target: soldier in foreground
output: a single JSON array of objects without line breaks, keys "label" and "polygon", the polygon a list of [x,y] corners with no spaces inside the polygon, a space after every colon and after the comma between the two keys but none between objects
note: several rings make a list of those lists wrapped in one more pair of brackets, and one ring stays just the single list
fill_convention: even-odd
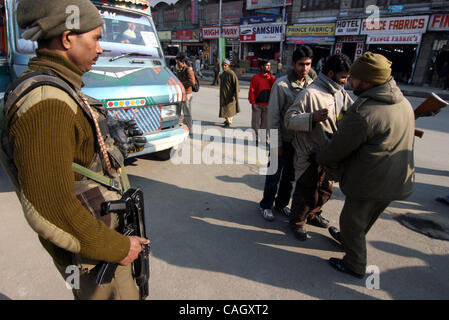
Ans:
[{"label": "soldier in foreground", "polygon": [[[12,146],[14,163],[17,169],[18,193],[28,223],[38,233],[40,242],[52,257],[57,268],[65,279],[69,276],[68,267],[75,266],[80,273],[79,284],[72,289],[76,299],[139,299],[139,294],[133,278],[131,264],[138,256],[144,244],[148,244],[149,240],[134,236],[125,236],[116,231],[118,217],[111,214],[103,217],[99,215],[102,203],[108,200],[117,200],[121,198],[121,193],[83,177],[74,167],[87,169],[106,179],[123,181],[120,175],[124,157],[108,133],[105,116],[100,105],[95,107],[95,101],[81,93],[82,75],[89,70],[103,52],[99,44],[102,33],[103,20],[95,6],[88,0],[62,0],[58,1],[42,0],[21,0],[17,9],[17,22],[24,31],[23,38],[39,42],[35,58],[30,59],[29,68],[22,77],[30,77],[11,92],[10,99],[20,96],[6,112],[10,145]],[[96,284],[99,261],[119,264],[110,283],[100,285]],[[79,26],[71,30],[66,22],[69,16],[67,7],[75,5],[79,8]],[[35,76],[48,76],[61,86],[41,85],[29,91]]]}]

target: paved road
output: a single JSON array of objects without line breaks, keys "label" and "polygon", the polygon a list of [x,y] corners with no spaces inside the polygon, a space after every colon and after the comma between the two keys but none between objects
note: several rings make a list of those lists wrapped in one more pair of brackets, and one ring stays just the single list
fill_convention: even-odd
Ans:
[{"label": "paved road", "polygon": [[[132,183],[142,186],[145,191],[147,214],[147,225],[152,243],[151,266],[150,299],[403,299],[447,299],[449,295],[449,276],[447,269],[449,242],[435,239],[414,231],[399,223],[395,218],[413,215],[431,219],[444,229],[449,220],[449,207],[434,201],[435,196],[449,194],[449,110],[444,110],[435,118],[417,120],[417,127],[425,130],[424,138],[415,141],[416,179],[415,192],[409,199],[392,203],[368,235],[368,263],[380,268],[379,289],[368,289],[365,282],[337,272],[328,266],[327,258],[343,256],[342,250],[329,238],[325,229],[309,227],[311,239],[300,243],[290,234],[285,218],[278,214],[272,223],[263,220],[257,209],[262,195],[264,176],[258,174],[266,159],[240,138],[234,143],[246,150],[245,155],[234,152],[215,157],[212,148],[222,140],[217,138],[223,134],[222,119],[218,118],[218,88],[203,84],[193,99],[193,118],[201,121],[203,139],[196,137],[189,141],[193,160],[198,151],[202,151],[201,164],[175,164],[171,161],[161,161],[153,156],[139,158],[128,166]],[[0,170],[0,210],[3,219],[0,225],[0,254],[2,261],[0,272],[0,297],[14,299],[72,299],[71,293],[53,267],[50,259],[25,221],[18,201],[4,174]],[[242,86],[240,97],[242,112],[235,117],[234,128],[245,130],[250,126],[250,107],[247,101],[248,86]],[[344,196],[337,187],[323,214],[337,227],[339,214],[343,204]],[[415,108],[424,99],[410,98]],[[205,164],[204,160],[214,160],[225,164]]]}]

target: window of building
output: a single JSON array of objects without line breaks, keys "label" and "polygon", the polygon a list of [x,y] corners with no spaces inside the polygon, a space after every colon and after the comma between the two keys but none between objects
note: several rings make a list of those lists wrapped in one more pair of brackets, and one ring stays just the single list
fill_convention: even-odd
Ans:
[{"label": "window of building", "polygon": [[352,0],[351,8],[363,8],[364,6],[364,4],[365,0]]},{"label": "window of building", "polygon": [[431,2],[431,0],[391,0],[390,3],[390,5],[394,5],[411,4],[422,3]]},{"label": "window of building", "polygon": [[340,0],[330,0],[326,1],[318,0],[302,0],[302,5],[301,7],[303,11],[323,10],[330,9],[339,9],[340,7]]},{"label": "window of building", "polygon": [[388,0],[377,0],[376,5],[379,7],[383,7],[387,6],[388,2]]}]

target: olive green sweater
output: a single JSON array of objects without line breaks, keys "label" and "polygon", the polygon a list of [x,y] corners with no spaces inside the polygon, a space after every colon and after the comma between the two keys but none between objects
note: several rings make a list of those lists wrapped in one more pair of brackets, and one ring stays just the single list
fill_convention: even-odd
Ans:
[{"label": "olive green sweater", "polygon": [[[75,110],[56,96],[38,101],[25,111],[8,119],[11,141],[14,147],[14,160],[18,170],[19,182],[24,195],[41,217],[77,243],[75,252],[86,258],[111,262],[119,262],[126,257],[130,246],[128,238],[109,228],[102,222],[93,217],[73,194],[74,183],[83,178],[72,171],[72,161],[86,167],[91,163],[95,150],[94,132],[80,107]],[[79,90],[83,84],[81,79],[83,72],[64,57],[47,50],[37,50],[37,57],[30,60],[28,72],[39,70],[51,70],[56,72]],[[57,246],[39,234],[40,241],[55,261],[61,264],[72,264],[70,252]]]}]

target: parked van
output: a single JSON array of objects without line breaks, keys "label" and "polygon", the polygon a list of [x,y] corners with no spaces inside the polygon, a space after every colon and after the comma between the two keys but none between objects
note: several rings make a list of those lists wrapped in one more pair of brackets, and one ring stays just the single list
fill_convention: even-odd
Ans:
[{"label": "parked van", "polygon": [[[151,14],[149,1],[139,0],[93,0],[104,20],[103,33],[100,44],[104,52],[90,71],[83,76],[84,87],[82,91],[86,94],[102,101],[110,116],[129,120],[134,118],[142,131],[147,141],[144,150],[128,155],[132,157],[154,152],[163,159],[169,159],[171,150],[180,147],[188,135],[188,128],[182,124],[181,103],[185,98],[184,87],[166,64],[163,52]],[[0,91],[2,96],[8,85],[27,69],[28,62],[37,47],[37,43],[21,38],[23,31],[18,26],[16,19],[16,8],[20,0],[1,0],[0,43]]]}]

